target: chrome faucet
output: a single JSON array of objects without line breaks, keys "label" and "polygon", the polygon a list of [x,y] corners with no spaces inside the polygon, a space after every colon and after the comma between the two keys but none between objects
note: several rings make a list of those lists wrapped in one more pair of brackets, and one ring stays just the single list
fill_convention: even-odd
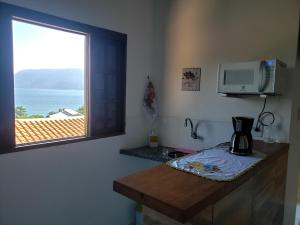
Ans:
[{"label": "chrome faucet", "polygon": [[200,122],[197,123],[195,127],[195,129],[192,121],[190,118],[186,118],[185,121],[184,126],[186,127],[188,126],[188,122],[190,123],[191,129],[191,137],[194,139],[202,139],[204,138],[200,136],[199,137],[197,133],[198,127]]}]

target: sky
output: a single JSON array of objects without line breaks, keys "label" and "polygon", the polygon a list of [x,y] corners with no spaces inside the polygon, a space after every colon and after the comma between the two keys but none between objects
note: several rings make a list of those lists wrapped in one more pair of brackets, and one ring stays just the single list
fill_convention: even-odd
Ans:
[{"label": "sky", "polygon": [[13,20],[13,43],[14,65],[14,74],[22,70],[29,69],[62,69],[75,68],[84,69],[84,59],[85,37],[84,35],[58,30],[15,20]]}]

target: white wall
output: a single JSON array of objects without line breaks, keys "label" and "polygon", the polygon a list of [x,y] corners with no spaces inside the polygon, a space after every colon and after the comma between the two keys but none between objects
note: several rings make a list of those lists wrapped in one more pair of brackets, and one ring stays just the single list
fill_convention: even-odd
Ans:
[{"label": "white wall", "polygon": [[[255,60],[272,58],[276,57],[287,63],[289,68],[294,68],[296,59],[299,13],[299,2],[295,0],[254,0],[250,1],[232,0],[225,1],[211,0],[179,0],[161,1],[157,0],[156,5],[156,46],[158,54],[154,63],[155,73],[159,74],[161,80],[159,88],[161,112],[160,127],[160,135],[164,144],[169,145],[196,148],[207,147],[228,139],[232,133],[231,117],[235,115],[251,116],[256,118],[261,109],[263,100],[254,97],[238,99],[220,97],[216,92],[217,82],[217,64],[222,62]],[[286,75],[286,91],[282,97],[275,97],[268,100],[267,110],[274,111],[281,124],[285,141],[289,141],[292,105],[292,82],[299,89],[299,80],[293,80],[291,69]],[[292,224],[295,201],[297,164],[299,164],[299,143],[290,149],[289,168],[286,202],[286,224]],[[181,92],[181,74],[184,67],[202,67],[201,92]],[[204,120],[199,131],[204,137],[204,141],[195,141],[190,138],[189,129],[183,127],[185,117],[190,117],[196,120]],[[294,98],[299,97],[299,93],[295,93]],[[294,125],[294,130],[299,130],[298,126]]]},{"label": "white wall", "polygon": [[145,0],[101,0],[95,1],[75,0],[54,0],[50,1],[44,0],[39,1],[33,0],[6,0],[6,2],[15,4],[66,18],[128,34],[127,82],[126,135],[117,137],[66,145],[44,149],[40,149],[4,155],[0,155],[0,225],[83,225],[129,225],[133,220],[133,202],[112,191],[113,179],[140,169],[151,166],[154,162],[125,156],[119,154],[119,148],[145,144],[148,131],[141,109],[141,103],[146,75],[152,72],[152,64],[154,30],[153,23],[153,5],[151,1]]},{"label": "white wall", "polygon": [[[220,97],[216,92],[217,80],[217,67],[218,63],[234,61],[244,61],[271,58],[277,57],[287,63],[290,68],[294,66],[295,62],[298,24],[298,2],[294,0],[279,0],[275,2],[271,0],[241,1],[237,0],[223,1],[188,0],[186,1],[174,0],[162,2],[158,1],[156,7],[159,19],[156,23],[156,27],[160,30],[161,35],[156,47],[160,52],[157,62],[156,73],[161,74],[161,82],[159,92],[161,96],[161,122],[162,126],[161,135],[165,144],[172,144],[171,140],[177,140],[178,144],[183,143],[192,147],[201,147],[212,143],[200,142],[191,144],[187,128],[183,127],[184,117],[190,117],[197,120],[207,120],[213,122],[219,121],[230,125],[231,117],[235,115],[242,115],[256,117],[261,109],[263,100],[256,98],[237,99]],[[286,91],[282,97],[270,98],[266,109],[276,113],[278,122],[280,122],[285,141],[289,139],[290,118],[291,110],[291,85],[290,81],[291,75],[290,70],[286,76]],[[201,86],[201,92],[181,92],[181,72],[184,67],[201,67],[202,71]],[[215,134],[216,142],[218,137]],[[164,21],[162,26],[161,21]]]}]

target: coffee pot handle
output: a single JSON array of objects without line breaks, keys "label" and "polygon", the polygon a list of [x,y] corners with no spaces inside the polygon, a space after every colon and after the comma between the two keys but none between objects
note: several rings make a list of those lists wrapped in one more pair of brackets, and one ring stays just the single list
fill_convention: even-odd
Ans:
[{"label": "coffee pot handle", "polygon": [[232,121],[234,130],[236,130],[236,118],[234,117],[232,117]]}]

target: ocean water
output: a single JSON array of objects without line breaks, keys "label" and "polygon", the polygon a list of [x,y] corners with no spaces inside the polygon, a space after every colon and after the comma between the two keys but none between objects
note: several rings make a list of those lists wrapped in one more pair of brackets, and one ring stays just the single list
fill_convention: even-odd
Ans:
[{"label": "ocean water", "polygon": [[66,90],[44,89],[35,89],[15,88],[15,106],[23,106],[27,109],[27,113],[31,115],[34,114],[41,114],[45,116],[52,111],[57,111],[61,108],[67,108],[75,110],[84,105],[84,90]]}]

